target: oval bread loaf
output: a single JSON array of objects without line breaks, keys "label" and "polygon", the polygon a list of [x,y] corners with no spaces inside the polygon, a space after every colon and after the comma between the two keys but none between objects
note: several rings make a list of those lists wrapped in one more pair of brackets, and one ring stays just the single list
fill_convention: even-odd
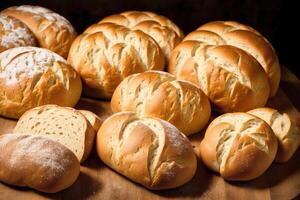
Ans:
[{"label": "oval bread loaf", "polygon": [[102,120],[94,113],[90,111],[86,110],[79,110],[87,119],[90,123],[95,131],[95,133],[97,133],[102,124]]},{"label": "oval bread loaf", "polygon": [[168,122],[156,118],[144,117],[137,117],[134,113],[126,112],[122,112],[113,115],[104,121],[97,135],[97,151],[99,156],[103,162],[113,169],[134,181],[141,184],[150,189],[163,189],[174,188],[182,185],[189,181],[194,176],[197,166],[196,157],[189,141],[181,132]]},{"label": "oval bread loaf", "polygon": [[242,181],[254,179],[264,173],[274,160],[277,150],[277,139],[270,126],[266,122],[259,118],[246,113],[228,113],[218,117],[211,122],[200,145],[200,155],[205,165],[212,170],[219,173],[224,179],[231,180],[237,180]]},{"label": "oval bread loaf", "polygon": [[0,135],[0,181],[9,184],[19,186],[27,186],[46,193],[54,193],[65,189],[72,185],[76,180],[80,172],[80,167],[79,162],[75,155],[69,149],[57,142],[46,138],[29,135],[10,134]]},{"label": "oval bread loaf", "polygon": [[184,81],[177,81],[174,76],[166,72],[154,71],[148,71],[142,73],[131,75],[122,81],[114,92],[111,102],[111,107],[113,112],[126,111],[136,112],[140,116],[150,116],[160,118],[169,122],[176,126],[180,131],[186,135],[197,133],[205,126],[209,119],[211,111],[209,101],[206,95],[197,87],[191,83]]},{"label": "oval bread loaf", "polygon": [[247,112],[258,117],[262,119],[270,125],[278,140],[278,150],[275,159],[276,162],[285,162],[289,160],[293,155],[296,151],[300,143],[300,133],[298,125],[299,123],[294,120],[286,113],[280,113],[276,110],[271,108],[259,108],[252,110],[251,110]]},{"label": "oval bread loaf", "polygon": [[65,19],[65,18],[49,9],[38,6],[23,5],[21,6],[16,6],[10,7],[2,11],[1,13],[10,16],[14,17],[18,19],[28,26],[28,27],[34,34],[38,41],[40,47],[48,49],[60,55],[65,58],[67,57],[70,47],[77,34],[75,30],[68,20]]},{"label": "oval bread loaf", "polygon": [[1,52],[10,48],[18,47],[23,46],[37,46],[36,40],[34,35],[26,25],[19,20],[13,17],[8,16],[1,14],[0,15],[0,52]]},{"label": "oval bread loaf", "polygon": [[14,133],[22,133],[41,136],[47,137],[54,140],[59,142],[69,148],[77,157],[80,162],[83,162],[89,155],[93,146],[95,136],[95,132],[93,128],[83,114],[76,110],[72,108],[56,106],[57,105],[46,105],[39,107],[35,108],[28,111],[20,118],[14,130]]},{"label": "oval bread loaf", "polygon": [[49,104],[55,104],[63,106],[68,106],[72,107],[76,104],[80,97],[82,88],[80,77],[72,67],[66,63],[66,60],[60,56],[48,50],[35,47],[20,47],[16,48],[10,49],[0,53],[0,115],[12,118],[18,118],[26,111],[34,107]]}]

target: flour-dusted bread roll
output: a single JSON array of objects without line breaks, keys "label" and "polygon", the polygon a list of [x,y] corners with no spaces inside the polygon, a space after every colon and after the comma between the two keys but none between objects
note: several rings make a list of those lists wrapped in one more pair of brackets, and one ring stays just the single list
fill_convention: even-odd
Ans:
[{"label": "flour-dusted bread roll", "polygon": [[57,104],[63,106],[68,106],[72,107],[76,104],[80,97],[82,88],[80,77],[72,67],[66,63],[66,60],[60,56],[48,50],[35,47],[20,47],[16,48],[10,49],[0,53],[0,115],[11,118],[18,118],[26,111],[34,107],[46,104]]},{"label": "flour-dusted bread roll", "polygon": [[140,31],[133,31],[124,27],[110,23],[94,24],[86,30],[84,34],[78,36],[72,45],[70,51],[68,58],[68,62],[74,67],[81,76],[84,84],[84,88],[83,92],[88,96],[92,97],[110,99],[117,86],[123,79],[129,75],[140,72],[153,69],[159,70],[163,70],[164,66],[164,57],[157,43],[148,35]]},{"label": "flour-dusted bread roll", "polygon": [[300,142],[300,138],[299,123],[293,119],[286,113],[281,113],[274,109],[264,107],[266,108],[258,108],[247,112],[258,117],[262,119],[270,125],[278,140],[278,150],[275,159],[276,162],[285,162],[289,160],[293,155],[296,151],[298,147]]},{"label": "flour-dusted bread roll", "polygon": [[171,124],[158,118],[144,117],[139,117],[133,113],[129,112],[121,112],[113,115],[104,121],[97,135],[97,151],[99,156],[103,162],[113,169],[134,181],[141,184],[150,189],[165,189],[174,188],[182,185],[191,180],[195,173],[197,166],[196,157],[190,142],[178,129]]},{"label": "flour-dusted bread roll", "polygon": [[67,57],[70,47],[77,34],[70,22],[60,15],[46,8],[41,7],[39,6],[23,5],[21,6],[16,6],[8,8],[2,11],[3,14],[14,17],[18,19],[28,26],[28,27],[34,34],[38,41],[40,47],[48,49],[60,55],[65,58]]},{"label": "flour-dusted bread roll", "polygon": [[246,113],[229,113],[220,116],[212,121],[207,129],[203,140],[200,145],[200,152],[202,160],[207,167],[212,170],[219,173],[224,179],[231,180],[237,180],[242,181],[254,179],[264,173],[274,160],[277,150],[277,139],[270,126],[266,122],[259,118]]},{"label": "flour-dusted bread roll", "polygon": [[170,20],[164,16],[158,15],[152,12],[132,11],[127,11],[122,13],[114,15],[109,16],[101,20],[99,23],[105,23],[109,22],[124,26],[133,30],[139,30],[149,35],[158,43],[164,54],[166,62],[168,62],[172,49],[183,39],[183,33],[176,24],[175,24]]},{"label": "flour-dusted bread roll", "polygon": [[102,120],[94,113],[90,111],[86,110],[79,110],[87,119],[90,123],[95,131],[95,133],[97,133],[99,129],[102,124]]},{"label": "flour-dusted bread roll", "polygon": [[75,155],[69,149],[57,142],[43,137],[38,137],[29,135],[11,134],[0,135],[0,181],[11,185],[20,186],[26,186],[47,193],[54,193],[65,189],[72,185],[76,180],[80,172],[80,167],[79,162]]},{"label": "flour-dusted bread roll", "polygon": [[159,71],[148,71],[141,73],[135,74],[128,77],[122,81],[114,92],[111,102],[111,107],[113,112],[128,111],[136,112],[140,116],[150,116],[160,118],[169,122],[176,126],[178,129],[186,135],[197,133],[205,126],[209,119],[211,112],[210,104],[207,97],[200,89],[190,82],[176,80],[174,76],[168,73]]},{"label": "flour-dusted bread roll", "polygon": [[0,14],[0,52],[1,52],[10,48],[18,47],[23,46],[37,46],[36,40],[34,35],[26,25],[17,19],[16,18]]},{"label": "flour-dusted bread roll", "polygon": [[47,137],[54,140],[59,142],[69,148],[77,157],[80,162],[83,162],[89,155],[91,151],[94,141],[95,136],[95,132],[93,128],[83,114],[73,108],[56,106],[57,105],[46,105],[39,107],[35,108],[28,111],[20,118],[14,130],[14,133],[22,133],[41,136]]}]

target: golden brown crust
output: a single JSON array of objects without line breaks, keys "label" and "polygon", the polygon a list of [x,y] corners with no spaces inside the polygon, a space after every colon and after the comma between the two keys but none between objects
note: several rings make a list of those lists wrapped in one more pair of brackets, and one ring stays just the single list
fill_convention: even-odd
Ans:
[{"label": "golden brown crust", "polygon": [[92,112],[88,110],[79,110],[87,119],[93,127],[93,128],[95,131],[95,133],[97,133],[102,124],[102,121],[99,116]]},{"label": "golden brown crust", "polygon": [[99,24],[93,25],[86,30],[84,34],[78,36],[72,45],[69,54],[68,61],[77,71],[81,76],[84,84],[84,88],[83,92],[88,96],[107,99],[111,98],[113,92],[119,83],[126,77],[131,74],[153,69],[156,70],[163,70],[164,66],[164,60],[163,55],[159,47],[153,39],[149,36],[140,31],[133,31],[121,26],[109,23]]},{"label": "golden brown crust", "polygon": [[206,131],[205,136],[200,145],[200,152],[202,160],[208,168],[219,173],[224,179],[231,180],[250,180],[256,178],[266,171],[273,161],[277,151],[277,140],[270,126],[258,117],[245,113],[229,113],[220,116],[212,121]]},{"label": "golden brown crust", "polygon": [[97,151],[99,156],[105,164],[132,180],[141,184],[150,189],[163,189],[174,188],[184,184],[190,180],[194,175],[197,165],[196,158],[191,145],[187,138],[173,126],[167,122],[156,118],[144,117],[137,117],[134,113],[128,112],[122,112],[113,115],[104,121],[97,135]]},{"label": "golden brown crust", "polygon": [[293,155],[296,151],[300,143],[300,139],[299,122],[296,121],[290,116],[286,113],[281,113],[278,111],[274,109],[265,107],[266,108],[259,108],[252,110],[251,110],[247,112],[258,117],[264,120],[264,121],[270,125],[278,139],[278,150],[275,158],[275,162],[287,162]]},{"label": "golden brown crust", "polygon": [[186,135],[197,133],[205,126],[209,119],[211,111],[209,101],[206,95],[195,85],[189,82],[176,80],[175,77],[168,73],[157,71],[149,71],[132,75],[122,81],[114,92],[111,102],[111,107],[113,112],[128,111],[136,112],[139,116],[150,116],[160,118],[169,122],[176,126],[178,129]]},{"label": "golden brown crust", "polygon": [[50,193],[58,192],[67,188],[75,182],[80,172],[80,166],[77,158],[69,149],[57,142],[46,138],[28,135],[10,134],[0,135],[0,180],[8,184],[19,186],[27,186],[43,192]]},{"label": "golden brown crust", "polygon": [[5,9],[1,13],[6,14],[4,15],[12,16],[18,19],[28,26],[28,27],[34,34],[38,41],[40,47],[48,49],[60,55],[65,58],[68,56],[69,49],[71,45],[77,34],[70,22],[63,17],[56,13],[48,9],[38,6],[23,5],[21,6],[16,6]]},{"label": "golden brown crust", "polygon": [[57,104],[63,106],[67,106],[74,107],[80,97],[82,88],[80,78],[76,72],[63,58],[56,54],[45,49],[34,47],[17,47],[19,48],[10,49],[0,54],[0,86],[1,90],[0,95],[0,115],[11,118],[18,118],[26,111],[34,107],[46,104]]}]

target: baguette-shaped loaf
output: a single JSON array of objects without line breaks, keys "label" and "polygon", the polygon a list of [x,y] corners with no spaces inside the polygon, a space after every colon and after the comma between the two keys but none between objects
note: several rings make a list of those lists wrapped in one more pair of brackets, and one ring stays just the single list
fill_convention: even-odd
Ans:
[{"label": "baguette-shaped loaf", "polygon": [[80,170],[79,162],[74,153],[64,146],[57,142],[43,137],[19,134],[6,134],[0,136],[0,181],[9,184],[17,186],[26,186],[47,193],[54,193],[65,189],[72,185],[76,180],[79,174]]},{"label": "baguette-shaped loaf", "polygon": [[83,162],[89,155],[91,151],[94,141],[95,136],[95,132],[93,128],[85,116],[75,109],[67,107],[62,107],[54,105],[47,105],[35,108],[28,111],[20,118],[14,130],[15,133],[22,133],[41,136],[47,137],[54,140],[59,142],[69,148],[77,157],[80,162]]},{"label": "baguette-shaped loaf", "polygon": [[298,147],[300,142],[300,138],[299,123],[292,118],[286,113],[281,113],[274,109],[264,107],[266,108],[258,108],[247,112],[258,117],[262,119],[270,125],[278,140],[278,150],[275,158],[275,162],[285,162],[289,160],[293,155],[296,151]]},{"label": "baguette-shaped loaf", "polygon": [[102,120],[94,113],[88,110],[79,110],[87,119],[90,123],[95,131],[95,133],[97,133],[102,123]]},{"label": "baguette-shaped loaf", "polygon": [[121,112],[113,115],[104,121],[97,135],[97,152],[102,161],[110,167],[132,180],[145,186],[150,189],[163,189],[174,188],[182,185],[189,181],[194,176],[197,165],[196,158],[189,140],[175,127],[171,124],[158,118],[143,117],[139,117],[135,114],[130,112]]},{"label": "baguette-shaped loaf", "polygon": [[259,118],[246,113],[228,113],[218,117],[212,121],[206,131],[205,136],[200,145],[200,152],[202,160],[207,167],[212,170],[219,173],[224,179],[231,180],[237,180],[242,181],[254,179],[264,173],[274,160],[277,150],[277,139],[270,126],[266,122]]},{"label": "baguette-shaped loaf", "polygon": [[176,80],[174,76],[166,72],[154,71],[149,71],[132,75],[123,80],[114,92],[111,102],[111,107],[113,112],[126,111],[130,111],[135,112],[141,116],[150,116],[160,118],[169,122],[176,126],[180,131],[186,135],[197,133],[205,126],[209,119],[211,111],[209,101],[206,95],[196,86],[189,82]]}]

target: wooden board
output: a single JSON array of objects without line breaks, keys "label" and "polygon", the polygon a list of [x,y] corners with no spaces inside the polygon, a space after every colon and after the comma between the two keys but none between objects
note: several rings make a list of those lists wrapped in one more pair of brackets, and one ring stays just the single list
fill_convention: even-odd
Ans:
[{"label": "wooden board", "polygon": [[[176,189],[161,191],[150,191],[139,185],[132,182],[108,168],[101,162],[94,151],[88,160],[82,164],[80,176],[73,186],[66,190],[56,194],[44,194],[30,189],[13,187],[0,183],[0,199],[11,200],[26,199],[30,200],[41,199],[99,199],[104,200],[125,199],[125,200],[138,199],[144,200],[169,199],[247,199],[251,200],[256,199],[286,199],[299,198],[300,188],[300,148],[290,161],[284,164],[273,164],[264,175],[252,181],[244,182],[229,182],[225,181],[216,174],[212,173],[204,167],[200,160],[198,160],[198,168],[195,176],[190,182],[183,186]],[[284,69],[282,78],[281,89],[276,96],[268,102],[268,105],[291,114],[297,119],[300,119],[298,111],[300,108],[300,81],[286,69]],[[76,108],[87,109],[94,112],[104,119],[111,114],[109,102],[102,102],[85,98],[82,98]],[[17,121],[0,118],[0,134],[11,132]],[[196,150],[201,139],[201,133],[190,138]]]}]

